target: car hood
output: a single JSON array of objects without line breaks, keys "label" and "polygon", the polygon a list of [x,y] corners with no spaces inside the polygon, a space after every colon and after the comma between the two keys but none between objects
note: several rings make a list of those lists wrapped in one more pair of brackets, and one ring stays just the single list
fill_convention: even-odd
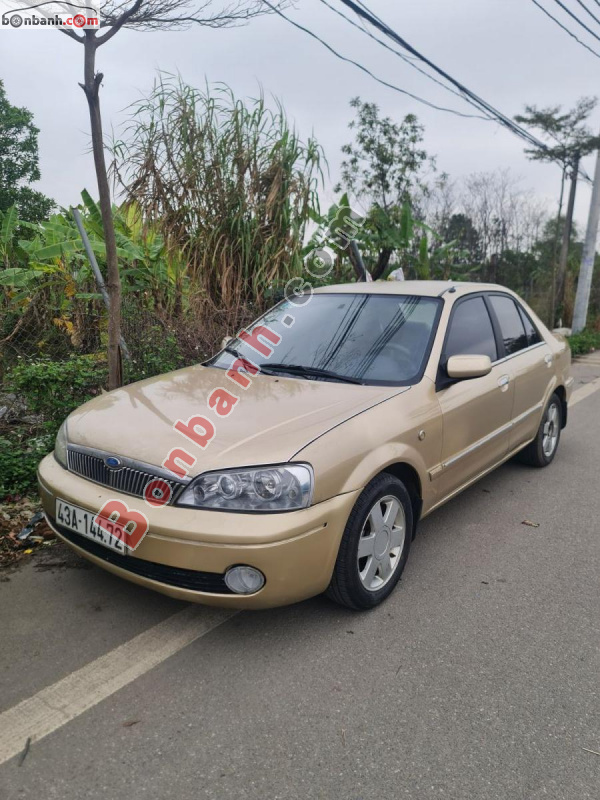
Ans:
[{"label": "car hood", "polygon": [[[403,387],[364,386],[330,381],[320,381],[261,375],[256,376],[248,388],[243,390],[227,379],[224,370],[198,365],[135,383],[95,398],[77,409],[68,419],[68,439],[71,444],[95,448],[117,455],[160,466],[173,447],[184,447],[198,459],[188,474],[195,475],[208,470],[288,461],[311,441],[351,417],[407,389]],[[215,425],[216,435],[203,451],[172,428],[177,419],[187,422],[192,415],[206,416]],[[227,418],[219,418],[207,406],[208,395],[217,387],[224,387],[241,399]]]}]

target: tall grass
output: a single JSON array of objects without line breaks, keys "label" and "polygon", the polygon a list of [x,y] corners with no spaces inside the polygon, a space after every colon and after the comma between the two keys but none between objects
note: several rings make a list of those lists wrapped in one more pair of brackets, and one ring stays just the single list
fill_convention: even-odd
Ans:
[{"label": "tall grass", "polygon": [[122,139],[114,144],[115,173],[128,201],[136,205],[147,222],[158,225],[165,238],[174,246],[181,249],[187,262],[191,288],[218,307],[228,308],[247,301],[260,302],[269,287],[299,273],[301,266],[301,248],[307,222],[317,205],[317,189],[322,177],[323,152],[313,138],[303,143],[288,121],[280,103],[269,109],[262,95],[246,103],[236,98],[224,84],[199,91],[173,76],[160,75],[149,95],[132,106]]}]

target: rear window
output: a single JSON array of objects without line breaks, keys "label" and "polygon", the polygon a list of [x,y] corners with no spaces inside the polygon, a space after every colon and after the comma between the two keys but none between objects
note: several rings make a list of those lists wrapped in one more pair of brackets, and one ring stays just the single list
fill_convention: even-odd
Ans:
[{"label": "rear window", "polygon": [[490,295],[489,299],[498,321],[506,353],[506,355],[511,355],[528,346],[528,338],[522,317],[513,299],[507,296],[499,295]]},{"label": "rear window", "polygon": [[518,304],[517,304],[526,333],[528,346],[530,346],[541,342],[541,338],[539,333],[531,320],[523,308]]}]

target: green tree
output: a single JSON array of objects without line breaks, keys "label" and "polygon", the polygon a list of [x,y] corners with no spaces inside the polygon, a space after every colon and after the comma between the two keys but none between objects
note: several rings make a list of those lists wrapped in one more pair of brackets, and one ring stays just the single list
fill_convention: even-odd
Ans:
[{"label": "green tree", "polygon": [[347,190],[360,199],[361,204],[368,205],[366,228],[371,230],[378,255],[372,269],[373,278],[377,279],[383,275],[396,248],[395,242],[402,223],[403,208],[410,203],[412,193],[418,188],[425,189],[420,175],[425,162],[433,163],[422,146],[423,138],[423,128],[414,114],[407,114],[399,124],[388,117],[381,117],[378,106],[356,97],[349,103],[356,112],[356,118],[349,123],[349,128],[355,132],[355,141],[342,147],[345,158],[341,166],[341,180],[335,191]]},{"label": "green tree", "polygon": [[538,130],[548,143],[545,149],[537,148],[525,149],[525,153],[533,160],[548,162],[559,162],[568,166],[576,153],[582,157],[595,151],[600,145],[600,136],[593,134],[585,123],[598,103],[597,98],[583,97],[576,104],[574,108],[563,113],[561,105],[539,108],[534,105],[526,105],[524,114],[514,117],[517,122]]},{"label": "green tree", "polygon": [[0,211],[5,212],[13,205],[17,206],[19,218],[31,222],[37,222],[46,218],[55,204],[52,200],[28,185],[40,179],[38,144],[38,129],[33,123],[33,114],[29,110],[12,105],[7,98],[3,81],[0,79]]},{"label": "green tree", "polygon": [[463,213],[455,213],[449,219],[441,233],[442,240],[448,243],[453,242],[461,253],[464,263],[477,264],[481,262],[483,257],[481,251],[479,234],[470,216]]},{"label": "green tree", "polygon": [[[597,98],[582,97],[572,109],[563,113],[561,105],[542,108],[533,105],[526,105],[524,114],[515,116],[516,121],[540,132],[548,145],[543,149],[537,147],[524,150],[531,160],[560,163],[562,167],[562,178],[558,213],[561,214],[565,178],[570,178],[571,186],[566,215],[566,221],[562,231],[562,244],[556,272],[552,314],[553,318],[557,309],[560,314],[564,311],[564,300],[576,189],[581,158],[600,148],[600,137],[592,132],[585,123],[597,104]],[[556,254],[558,240],[557,238],[553,249]],[[553,255],[553,264],[556,265],[556,257]]]}]

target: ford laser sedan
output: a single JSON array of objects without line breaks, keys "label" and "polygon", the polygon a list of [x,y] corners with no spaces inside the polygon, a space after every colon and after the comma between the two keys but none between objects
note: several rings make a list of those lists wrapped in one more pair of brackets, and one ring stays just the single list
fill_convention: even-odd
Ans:
[{"label": "ford laser sedan", "polygon": [[282,301],[206,363],[148,379],[95,398],[71,414],[59,431],[54,452],[39,465],[39,487],[48,523],[77,553],[123,578],[185,601],[244,608],[263,608],[292,603],[324,592],[350,609],[368,609],[382,602],[394,589],[406,565],[419,520],[514,455],[534,467],[545,467],[554,460],[565,423],[572,383],[569,350],[513,292],[496,285],[416,281],[339,285]]}]

